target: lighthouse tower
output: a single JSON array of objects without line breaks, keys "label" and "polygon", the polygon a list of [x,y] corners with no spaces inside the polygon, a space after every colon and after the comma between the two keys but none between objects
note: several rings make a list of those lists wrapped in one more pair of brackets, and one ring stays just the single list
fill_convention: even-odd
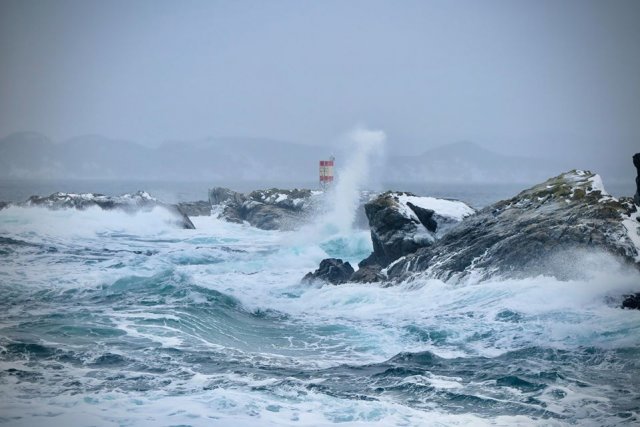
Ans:
[{"label": "lighthouse tower", "polygon": [[332,156],[327,160],[320,160],[319,165],[319,170],[320,186],[322,189],[326,189],[332,185],[334,178],[334,162],[335,158]]}]

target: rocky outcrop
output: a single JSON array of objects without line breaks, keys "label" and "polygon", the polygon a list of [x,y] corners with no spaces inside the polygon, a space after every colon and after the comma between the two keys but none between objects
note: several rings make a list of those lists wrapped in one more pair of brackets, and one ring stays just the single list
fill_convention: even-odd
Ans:
[{"label": "rocky outcrop", "polygon": [[636,171],[637,175],[635,180],[636,184],[636,191],[634,197],[634,201],[636,205],[640,206],[640,153],[636,153],[633,157],[633,162],[636,169]]},{"label": "rocky outcrop", "polygon": [[381,273],[381,267],[377,265],[362,265],[358,270],[353,273],[349,279],[350,282],[363,283],[368,283],[381,282],[386,279],[385,275]]},{"label": "rocky outcrop", "polygon": [[622,304],[622,308],[640,310],[640,293],[630,295],[626,295],[624,300]]},{"label": "rocky outcrop", "polygon": [[[372,199],[367,195],[368,202],[363,206],[369,223],[374,251],[369,257],[359,263],[359,269],[348,276],[341,276],[341,280],[345,281],[363,283],[381,282],[387,279],[382,270],[393,261],[405,255],[413,253],[420,248],[429,246],[465,217],[474,213],[472,208],[460,201],[440,199],[428,197],[418,197],[411,193],[401,192],[385,192]],[[305,280],[312,278],[320,280],[327,280],[324,272],[330,265],[324,262],[315,273],[310,273],[305,276]]]},{"label": "rocky outcrop", "polygon": [[217,210],[218,217],[231,222],[241,223],[246,222],[255,227],[267,230],[293,230],[302,224],[317,202],[317,196],[322,193],[305,189],[283,190],[279,189],[257,190],[245,195],[225,188],[217,187],[209,190],[209,200],[213,208]]},{"label": "rocky outcrop", "polygon": [[626,198],[618,199],[607,194],[598,175],[585,171],[575,170],[550,179],[525,191],[510,199],[498,202],[468,217],[432,245],[420,248],[413,254],[403,257],[390,266],[387,271],[389,277],[398,280],[407,278],[417,273],[446,280],[459,279],[472,273],[481,278],[497,275],[515,277],[545,274],[567,279],[580,272],[571,269],[571,261],[559,262],[556,255],[571,253],[576,249],[599,249],[615,255],[636,267],[640,267],[640,227],[639,214],[631,199]]},{"label": "rocky outcrop", "polygon": [[1,210],[9,206],[10,204],[11,203],[5,202],[0,201],[0,210]]},{"label": "rocky outcrop", "polygon": [[105,210],[119,209],[131,213],[143,210],[150,210],[156,207],[160,207],[168,210],[176,215],[177,219],[177,224],[181,227],[187,229],[194,229],[195,227],[186,214],[181,211],[178,206],[164,203],[150,196],[147,192],[141,191],[132,194],[126,194],[119,196],[107,196],[102,194],[90,193],[79,194],[58,192],[45,197],[39,196],[32,196],[22,205],[27,206],[36,206],[45,207],[49,209],[74,209],[83,210],[95,206]]},{"label": "rocky outcrop", "polygon": [[313,272],[309,272],[303,277],[302,282],[307,283],[311,283],[317,281],[328,282],[336,285],[349,281],[354,272],[353,268],[349,262],[343,262],[343,260],[334,258],[331,258],[322,260],[318,269]]},{"label": "rocky outcrop", "polygon": [[365,204],[365,210],[369,223],[373,248],[373,253],[358,265],[362,267],[376,265],[380,267],[385,267],[400,257],[413,253],[420,248],[429,246],[454,225],[461,221],[465,217],[474,213],[472,208],[460,201],[439,199],[428,197],[418,197],[411,193],[399,192],[386,192],[369,202]]}]

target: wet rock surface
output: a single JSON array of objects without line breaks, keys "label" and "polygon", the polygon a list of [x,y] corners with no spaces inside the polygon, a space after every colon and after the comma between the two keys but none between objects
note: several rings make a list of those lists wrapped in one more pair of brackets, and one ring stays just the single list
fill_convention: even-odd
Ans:
[{"label": "wet rock surface", "polygon": [[321,193],[305,189],[284,190],[280,189],[258,190],[245,194],[235,192],[226,188],[217,187],[209,190],[209,200],[213,209],[218,208],[218,217],[231,222],[240,223],[246,222],[255,227],[267,230],[291,230],[300,226],[312,211],[316,203],[316,196]]},{"label": "wet rock surface", "polygon": [[580,272],[566,268],[571,262],[554,262],[555,257],[580,249],[598,249],[610,253],[635,266],[639,267],[637,211],[630,198],[617,199],[607,194],[598,175],[585,171],[575,170],[550,179],[522,192],[513,198],[495,203],[468,217],[432,245],[418,249],[415,253],[398,260],[386,271],[389,277],[397,280],[407,278],[418,273],[447,280],[464,278],[472,272],[482,278],[493,276],[519,277],[540,274],[550,274],[565,280]]},{"label": "wet rock surface", "polygon": [[361,266],[374,265],[384,267],[401,257],[415,252],[420,248],[430,246],[449,229],[465,217],[473,213],[473,209],[463,202],[425,197],[418,197],[411,193],[401,192],[386,192],[365,204],[365,210],[371,231],[371,237],[373,245],[373,252],[367,259],[360,263]]},{"label": "wet rock surface", "polygon": [[341,259],[329,258],[321,261],[319,268],[313,272],[309,272],[303,277],[302,282],[307,283],[311,283],[315,281],[319,281],[328,282],[332,284],[340,284],[349,281],[354,272],[353,268],[349,262],[345,262]]},{"label": "wet rock surface", "polygon": [[366,283],[381,282],[386,280],[386,275],[382,274],[380,266],[374,265],[367,265],[361,267],[350,276],[349,281],[351,282],[362,283]]},{"label": "wet rock surface", "polygon": [[159,206],[175,214],[177,218],[177,224],[181,227],[187,229],[194,229],[195,227],[186,214],[180,210],[177,205],[169,204],[160,201],[149,195],[147,192],[141,191],[132,194],[124,194],[120,196],[108,196],[96,193],[85,193],[81,194],[57,192],[47,196],[32,196],[25,202],[19,205],[28,206],[35,206],[44,207],[50,209],[74,209],[83,210],[92,207],[98,207],[104,210],[111,210],[116,209],[131,213],[139,211],[147,211]]},{"label": "wet rock surface", "polygon": [[637,294],[630,295],[626,295],[621,307],[623,308],[640,310],[640,293],[635,293]]}]

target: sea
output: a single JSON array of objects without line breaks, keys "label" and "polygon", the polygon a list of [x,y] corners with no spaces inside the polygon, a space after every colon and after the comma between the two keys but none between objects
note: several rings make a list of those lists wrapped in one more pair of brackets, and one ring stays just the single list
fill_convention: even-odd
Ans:
[{"label": "sea", "polygon": [[[353,197],[345,197],[297,231],[266,231],[208,216],[192,217],[196,230],[177,229],[171,213],[160,208],[134,214],[93,208],[81,211],[11,206],[0,211],[0,425],[17,426],[597,426],[640,425],[640,311],[619,309],[620,295],[639,290],[640,277],[606,254],[588,253],[566,261],[581,268],[584,278],[566,281],[543,275],[519,279],[478,279],[473,276],[452,284],[424,276],[399,284],[303,284],[299,280],[327,257],[339,257],[355,265],[373,250],[368,229],[355,226]],[[46,195],[56,191],[113,195],[144,190],[167,202],[206,200],[208,187],[220,185],[243,191],[285,184],[279,183],[242,183],[95,181],[0,181],[0,201],[23,201],[33,194]],[[518,193],[525,185],[451,184],[387,184],[382,187],[462,200],[477,208]],[[632,194],[631,186],[607,189],[614,195]]]}]

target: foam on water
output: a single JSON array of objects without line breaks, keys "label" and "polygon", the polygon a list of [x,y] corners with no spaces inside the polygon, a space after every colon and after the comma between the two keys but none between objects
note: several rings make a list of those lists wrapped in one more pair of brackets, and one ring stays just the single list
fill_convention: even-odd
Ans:
[{"label": "foam on water", "polygon": [[356,262],[372,250],[367,232],[338,227],[318,239],[305,239],[305,232],[264,231],[207,217],[193,218],[196,230],[179,230],[165,210],[155,210],[132,215],[116,211],[53,211],[37,208],[11,208],[0,211],[0,380],[0,425],[333,425],[604,425],[637,423],[640,404],[637,399],[640,346],[640,312],[617,309],[620,295],[637,289],[640,277],[604,253],[574,252],[557,261],[582,273],[579,280],[565,281],[543,276],[519,279],[470,280],[454,285],[431,279],[418,279],[391,287],[377,285],[305,286],[298,280],[328,255]]}]

